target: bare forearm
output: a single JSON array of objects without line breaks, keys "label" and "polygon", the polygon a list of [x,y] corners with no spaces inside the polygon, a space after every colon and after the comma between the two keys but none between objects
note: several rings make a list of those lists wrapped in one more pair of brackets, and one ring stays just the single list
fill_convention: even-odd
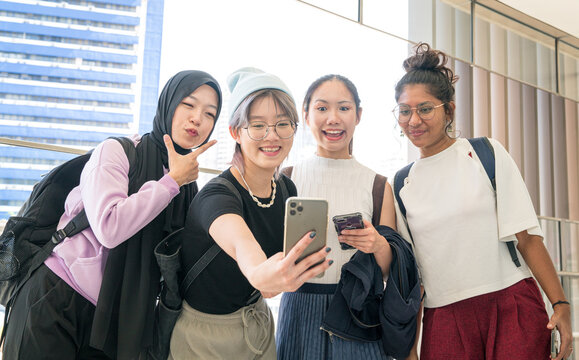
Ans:
[{"label": "bare forearm", "polygon": [[[384,190],[384,194],[381,212],[380,223],[382,225],[388,226],[395,230],[396,230],[396,223],[393,197],[390,185],[386,182]],[[392,249],[386,240],[386,246],[374,253],[376,260],[382,271],[383,277],[389,274],[390,265],[392,260]]]},{"label": "bare forearm", "polygon": [[378,265],[380,266],[382,273],[383,277],[389,274],[390,265],[392,260],[392,251],[390,245],[389,245],[386,240],[386,243],[384,247],[383,247],[379,250],[375,252],[374,251],[374,256]]},{"label": "bare forearm", "polygon": [[257,270],[261,264],[263,264],[267,259],[267,257],[259,245],[255,242],[256,246],[251,246],[239,247],[236,251],[236,260],[243,275],[247,278],[251,285],[256,288],[260,289],[260,272]]},{"label": "bare forearm", "polygon": [[237,262],[240,269],[243,274],[253,286],[257,288],[256,283],[258,275],[255,269],[261,264],[267,260],[267,257],[240,216],[231,214],[226,214],[217,218],[210,227],[209,232],[212,237],[223,250]]},{"label": "bare forearm", "polygon": [[519,240],[518,248],[527,264],[551,303],[565,299],[565,295],[562,288],[560,281],[548,252],[543,243],[540,237],[528,234],[525,232],[516,235]]}]

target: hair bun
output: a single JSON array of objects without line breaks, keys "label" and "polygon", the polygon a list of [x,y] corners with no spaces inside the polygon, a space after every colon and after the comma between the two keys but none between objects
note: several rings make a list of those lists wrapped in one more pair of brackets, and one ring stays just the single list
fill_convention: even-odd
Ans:
[{"label": "hair bun", "polygon": [[409,57],[403,62],[403,66],[406,72],[419,71],[433,71],[442,73],[448,80],[452,85],[458,80],[458,76],[454,75],[453,71],[445,65],[448,63],[448,56],[444,53],[440,51],[432,49],[429,44],[421,42],[415,46],[415,55]]}]

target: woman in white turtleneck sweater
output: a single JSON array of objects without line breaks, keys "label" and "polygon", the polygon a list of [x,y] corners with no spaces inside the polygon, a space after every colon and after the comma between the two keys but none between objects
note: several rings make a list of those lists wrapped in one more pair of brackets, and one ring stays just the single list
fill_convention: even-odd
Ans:
[{"label": "woman in white turtleneck sweater", "polygon": [[[279,359],[353,359],[357,358],[374,359],[386,359],[381,342],[364,342],[345,340],[332,335],[321,329],[322,321],[340,278],[341,268],[357,250],[367,253],[373,253],[382,272],[386,277],[392,257],[390,246],[384,237],[380,236],[370,221],[373,217],[373,190],[376,173],[358,162],[352,155],[352,140],[355,128],[360,121],[362,109],[356,87],[350,80],[340,75],[326,75],[313,82],[306,93],[303,105],[303,115],[317,143],[317,152],[314,156],[294,166],[290,175],[297,188],[299,196],[325,198],[329,204],[329,217],[348,213],[359,212],[363,214],[365,229],[345,230],[338,236],[331,221],[328,226],[327,245],[332,248],[334,265],[328,269],[322,277],[311,279],[295,292],[282,294],[276,340]],[[391,186],[385,182],[379,224],[395,228],[395,216]],[[340,242],[353,246],[351,250],[341,250]]]}]

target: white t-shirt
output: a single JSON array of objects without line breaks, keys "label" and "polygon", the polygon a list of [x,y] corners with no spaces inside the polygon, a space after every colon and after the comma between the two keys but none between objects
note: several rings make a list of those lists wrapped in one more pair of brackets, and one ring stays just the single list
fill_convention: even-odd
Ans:
[{"label": "white t-shirt", "polygon": [[[503,289],[531,276],[530,272],[521,254],[517,252],[522,265],[517,269],[504,242],[516,240],[515,234],[526,229],[529,234],[543,236],[528,191],[516,165],[502,145],[490,138],[495,154],[496,201],[492,185],[475,151],[466,139],[459,139],[450,147],[435,155],[417,160],[411,168],[400,194],[407,211],[407,219],[414,243],[414,248],[425,291],[425,307],[439,307],[472,297]],[[396,202],[398,229],[405,238],[410,240],[399,209]]]},{"label": "white t-shirt", "polygon": [[356,212],[360,212],[365,220],[372,221],[373,207],[372,189],[376,173],[358,162],[354,158],[348,159],[330,159],[317,156],[313,156],[294,166],[291,177],[296,186],[298,196],[322,198],[328,201],[328,212],[329,218],[327,232],[327,244],[332,250],[329,256],[334,262],[325,272],[321,278],[314,278],[308,281],[312,283],[335,284],[339,282],[342,265],[347,263],[356,250],[354,249],[342,250],[339,243],[332,219],[333,216]]}]

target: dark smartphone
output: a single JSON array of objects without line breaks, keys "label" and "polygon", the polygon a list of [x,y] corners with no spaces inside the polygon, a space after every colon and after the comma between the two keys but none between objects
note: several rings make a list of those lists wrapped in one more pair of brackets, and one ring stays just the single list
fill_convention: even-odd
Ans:
[{"label": "dark smartphone", "polygon": [[[362,215],[359,211],[355,213],[333,216],[332,220],[334,223],[337,234],[341,235],[342,230],[349,229],[360,229],[364,228],[363,219]],[[354,247],[344,243],[340,243],[341,248],[342,250],[353,249]]]}]

